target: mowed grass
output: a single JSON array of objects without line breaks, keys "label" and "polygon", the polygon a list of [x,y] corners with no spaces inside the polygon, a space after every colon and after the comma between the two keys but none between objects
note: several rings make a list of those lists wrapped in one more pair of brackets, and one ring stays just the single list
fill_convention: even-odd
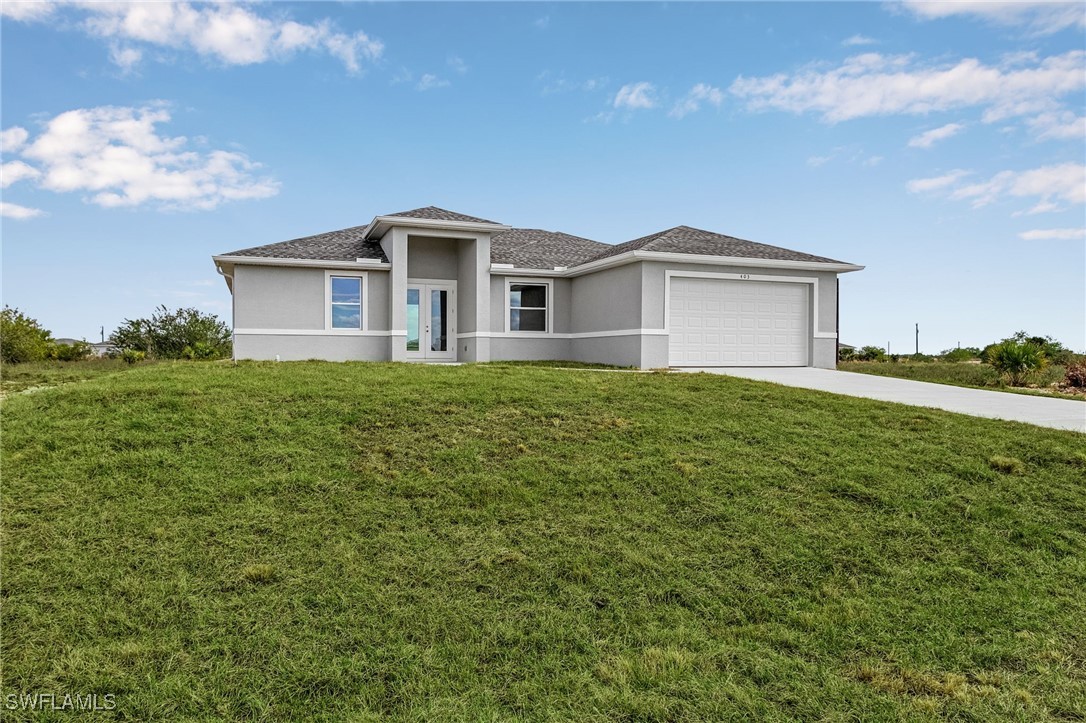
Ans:
[{"label": "mowed grass", "polygon": [[869,362],[856,361],[837,363],[838,370],[968,387],[987,388],[1001,391],[1075,399],[1084,399],[1082,395],[1066,394],[1052,388],[1053,384],[1063,381],[1065,376],[1065,367],[1061,365],[1051,365],[1033,375],[1029,382],[1034,388],[1009,386],[995,369],[987,364],[960,362]]},{"label": "mowed grass", "polygon": [[118,708],[95,719],[188,720],[1075,720],[1086,716],[1086,448],[1082,435],[706,375],[637,374],[506,367],[287,363],[158,365],[8,399],[3,402],[3,637],[3,692],[114,693]]}]

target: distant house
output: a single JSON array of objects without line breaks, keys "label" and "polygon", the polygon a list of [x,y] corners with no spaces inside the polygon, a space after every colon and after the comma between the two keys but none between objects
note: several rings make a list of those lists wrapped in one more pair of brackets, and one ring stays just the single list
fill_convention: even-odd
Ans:
[{"label": "distant house", "polygon": [[650,368],[672,366],[836,366],[838,274],[863,269],[857,265],[681,225],[615,246],[560,232],[520,228],[433,207],[377,216],[367,225],[216,255],[212,259],[233,295],[234,352],[237,358],[297,360],[311,359],[439,362],[548,359],[606,363]]},{"label": "distant house", "polygon": [[856,347],[852,345],[845,344],[838,341],[837,345],[838,351],[846,350],[849,351],[855,351]]},{"label": "distant house", "polygon": [[104,357],[117,351],[116,347],[107,341],[89,344],[95,357]]}]

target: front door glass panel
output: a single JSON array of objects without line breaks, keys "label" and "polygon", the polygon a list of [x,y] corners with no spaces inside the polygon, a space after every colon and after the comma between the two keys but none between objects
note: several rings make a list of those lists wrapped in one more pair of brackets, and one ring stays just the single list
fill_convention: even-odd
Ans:
[{"label": "front door glass panel", "polygon": [[432,289],[430,293],[430,350],[436,352],[444,352],[448,350],[448,292],[444,290]]},{"label": "front door glass panel", "polygon": [[420,342],[420,290],[416,288],[409,288],[407,291],[407,316],[406,320],[407,334],[406,346],[408,352],[416,352],[421,349]]}]

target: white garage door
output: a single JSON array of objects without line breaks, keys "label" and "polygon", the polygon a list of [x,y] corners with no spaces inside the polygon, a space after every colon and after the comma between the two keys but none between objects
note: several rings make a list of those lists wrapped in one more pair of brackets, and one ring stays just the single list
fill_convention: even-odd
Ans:
[{"label": "white garage door", "polygon": [[800,283],[752,281],[683,277],[672,277],[670,287],[670,307],[669,364],[673,366],[808,366],[808,285]]}]

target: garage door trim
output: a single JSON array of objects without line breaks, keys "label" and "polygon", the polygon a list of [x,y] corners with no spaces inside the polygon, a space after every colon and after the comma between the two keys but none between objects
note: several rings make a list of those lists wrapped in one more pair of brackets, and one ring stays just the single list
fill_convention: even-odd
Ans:
[{"label": "garage door trim", "polygon": [[810,284],[812,291],[808,305],[808,339],[819,338],[837,338],[836,332],[819,332],[818,308],[819,304],[819,279],[815,277],[803,277],[740,273],[683,271],[669,270],[665,272],[664,305],[664,326],[669,338],[671,333],[671,303],[672,279],[676,277],[721,280]]}]

